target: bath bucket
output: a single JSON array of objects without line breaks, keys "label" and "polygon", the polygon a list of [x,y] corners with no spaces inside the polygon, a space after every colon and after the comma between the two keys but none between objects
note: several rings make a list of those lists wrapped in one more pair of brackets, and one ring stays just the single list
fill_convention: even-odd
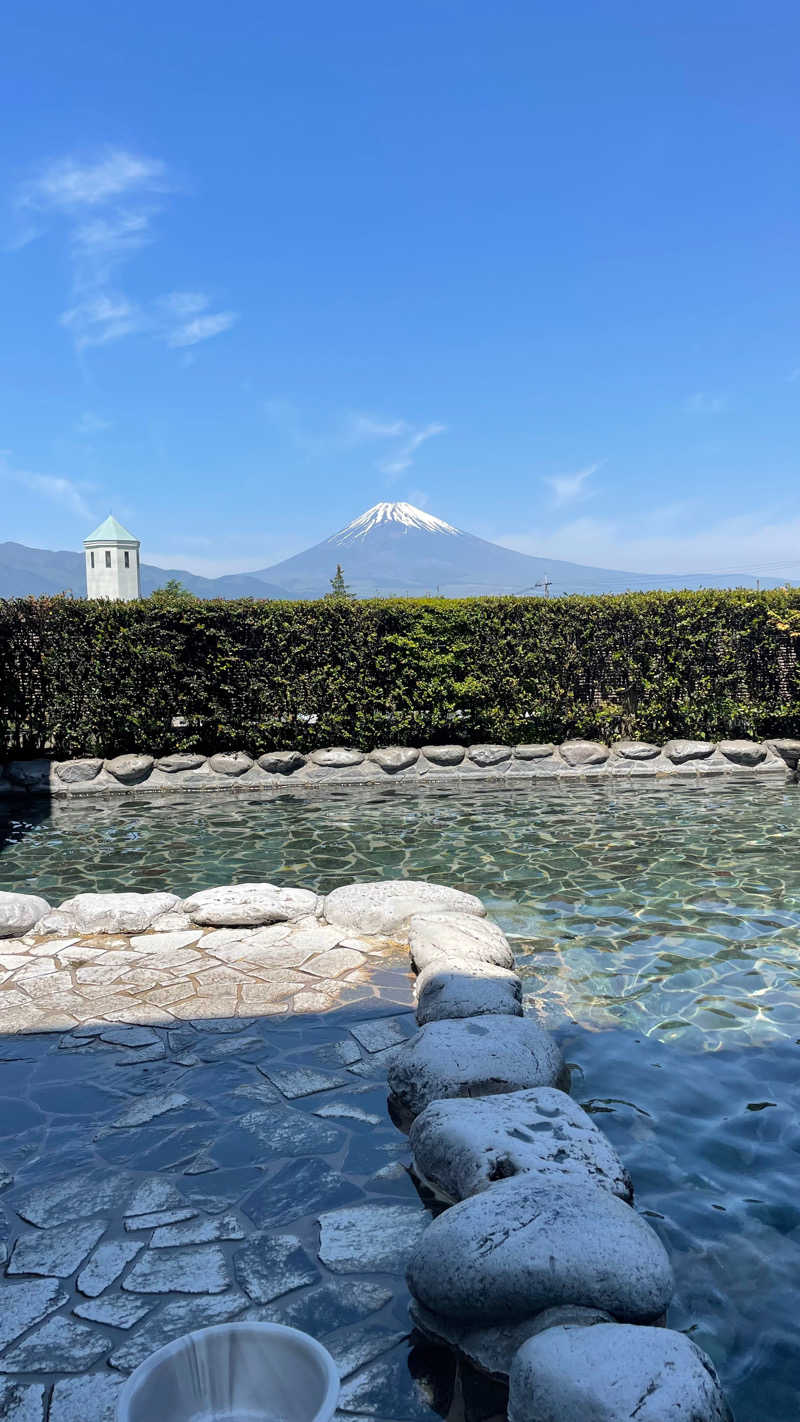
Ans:
[{"label": "bath bucket", "polygon": [[268,1323],[235,1322],[204,1328],[178,1338],[151,1355],[131,1374],[118,1395],[117,1422],[329,1422],[336,1408],[340,1387],[337,1368],[328,1351],[311,1336],[290,1327]]}]

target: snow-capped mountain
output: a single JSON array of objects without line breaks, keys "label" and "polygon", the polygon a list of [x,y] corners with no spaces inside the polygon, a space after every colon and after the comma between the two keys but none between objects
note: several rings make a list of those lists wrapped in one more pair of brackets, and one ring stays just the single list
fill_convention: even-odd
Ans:
[{"label": "snow-capped mountain", "polygon": [[[320,543],[273,566],[253,573],[206,579],[179,569],[167,570],[142,564],[142,585],[145,596],[172,577],[202,598],[319,598],[328,592],[338,564],[342,564],[345,583],[360,597],[439,594],[446,596],[514,594],[618,593],[628,590],[738,586],[755,587],[753,576],[641,574],[621,572],[529,556],[476,537],[406,502],[379,502]],[[40,595],[71,589],[76,596],[85,596],[84,556],[76,552],[53,552],[0,543],[0,597]],[[779,586],[778,580],[761,578],[761,587]]]},{"label": "snow-capped mountain", "polygon": [[429,533],[459,536],[460,532],[457,528],[405,502],[381,502],[373,506],[326,541],[335,545],[344,545],[364,538],[374,529],[383,524],[395,523],[405,528],[410,528]]},{"label": "snow-capped mountain", "polygon": [[[755,578],[632,574],[525,555],[473,535],[406,502],[378,502],[325,541],[254,575],[286,588],[293,598],[316,598],[328,592],[338,563],[342,566],[345,582],[356,595],[364,597],[396,594],[462,596],[528,592],[541,594],[595,593],[662,588],[713,586],[755,586]],[[778,584],[762,579],[762,586]]]}]

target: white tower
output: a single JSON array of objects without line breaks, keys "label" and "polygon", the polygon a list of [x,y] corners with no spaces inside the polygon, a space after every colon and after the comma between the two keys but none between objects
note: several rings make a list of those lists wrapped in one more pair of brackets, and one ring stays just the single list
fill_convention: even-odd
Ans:
[{"label": "white tower", "polygon": [[109,515],[101,525],[84,540],[86,568],[87,598],[92,599],[135,600],[141,597],[139,558],[140,542],[119,523],[113,516]]}]

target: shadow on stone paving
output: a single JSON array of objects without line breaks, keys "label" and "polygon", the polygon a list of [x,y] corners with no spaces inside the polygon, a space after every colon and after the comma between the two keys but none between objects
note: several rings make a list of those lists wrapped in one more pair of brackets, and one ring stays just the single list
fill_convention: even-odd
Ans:
[{"label": "shadow on stone paving", "polygon": [[391,1055],[415,1027],[407,989],[396,988],[325,1014],[177,1022],[174,1028],[98,1023],[70,1032],[0,1037],[0,1417],[11,1422],[111,1422],[123,1378],[151,1352],[183,1331],[231,1319],[263,1319],[291,1324],[320,1337],[336,1359],[343,1377],[339,1416],[397,1422],[492,1422],[505,1416],[506,1391],[410,1332],[404,1271],[410,1249],[429,1220],[431,1200],[420,1195],[409,1172],[408,1143],[388,1121],[385,1078]]}]

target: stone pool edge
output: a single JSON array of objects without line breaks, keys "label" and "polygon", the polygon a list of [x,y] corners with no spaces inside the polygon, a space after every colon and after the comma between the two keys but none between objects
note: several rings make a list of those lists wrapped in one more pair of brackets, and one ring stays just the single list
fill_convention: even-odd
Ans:
[{"label": "stone pool edge", "polygon": [[136,753],[107,758],[10,760],[0,770],[0,799],[31,795],[70,798],[166,793],[283,792],[289,787],[309,792],[396,784],[413,789],[428,786],[524,786],[538,780],[578,781],[688,779],[711,777],[771,777],[795,781],[800,757],[800,740],[781,738],[760,742],[745,740],[710,741],[672,740],[661,746],[638,742],[606,743],[576,739],[556,744],[503,745],[490,744],[381,748],[368,752],[349,747],[330,747],[305,754],[294,750],[267,752],[256,759],[244,750],[207,755],[186,752],[160,757]]}]

